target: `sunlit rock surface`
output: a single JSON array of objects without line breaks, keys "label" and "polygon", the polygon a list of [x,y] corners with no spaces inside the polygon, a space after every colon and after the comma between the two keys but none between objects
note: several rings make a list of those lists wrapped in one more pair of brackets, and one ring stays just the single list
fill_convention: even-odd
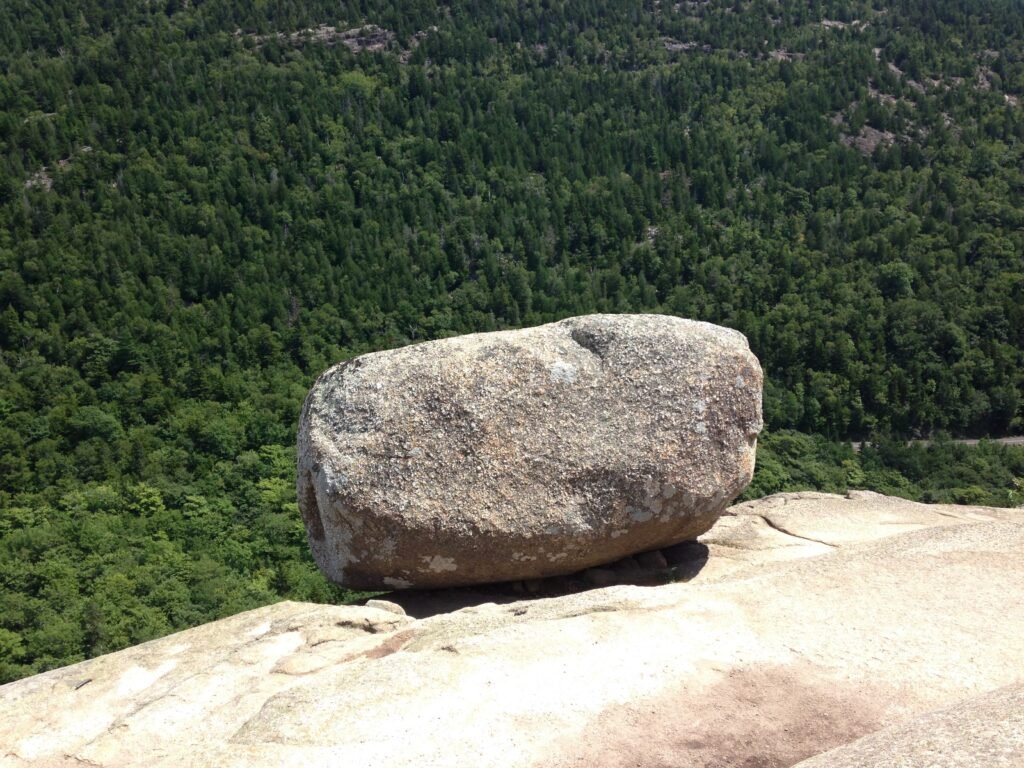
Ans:
[{"label": "sunlit rock surface", "polygon": [[[620,586],[545,599],[511,601],[506,591],[395,592],[368,608],[281,603],[0,688],[0,765],[78,766],[437,766],[494,767],[790,765],[873,733],[896,744],[899,727],[922,715],[1018,682],[1024,666],[1024,521],[1020,510],[924,506],[873,495],[791,494],[734,507],[701,540],[689,581],[652,587]],[[977,717],[997,730],[1009,766],[1024,759],[1021,731],[1003,726],[1009,694]]]},{"label": "sunlit rock surface", "polygon": [[590,315],[528,329],[456,337],[365,355],[329,369],[315,383],[303,409],[298,441],[298,493],[315,561],[330,579],[350,587],[372,589],[440,587],[537,578],[574,572],[636,553],[693,539],[705,531],[751,480],[757,436],[761,428],[761,369],[742,334],[723,327],[661,315]]}]

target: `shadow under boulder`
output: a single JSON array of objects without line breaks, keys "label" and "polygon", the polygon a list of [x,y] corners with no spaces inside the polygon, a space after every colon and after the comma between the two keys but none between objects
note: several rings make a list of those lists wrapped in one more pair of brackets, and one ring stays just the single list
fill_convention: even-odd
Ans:
[{"label": "shadow under boulder", "polygon": [[603,566],[590,568],[576,573],[539,579],[511,581],[485,585],[428,590],[401,590],[376,596],[370,600],[384,600],[399,606],[407,615],[420,619],[486,603],[504,604],[526,600],[556,597],[619,585],[654,586],[672,582],[686,582],[696,577],[707,563],[710,549],[696,540],[623,558]]}]

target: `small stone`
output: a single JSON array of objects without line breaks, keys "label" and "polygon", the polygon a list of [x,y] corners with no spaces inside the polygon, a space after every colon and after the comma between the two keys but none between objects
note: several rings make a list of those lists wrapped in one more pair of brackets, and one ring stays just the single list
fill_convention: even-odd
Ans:
[{"label": "small stone", "polygon": [[661,571],[668,568],[668,563],[664,555],[660,550],[653,550],[636,555],[635,558],[640,567],[648,571]]},{"label": "small stone", "polygon": [[583,575],[586,581],[594,587],[605,587],[617,584],[619,580],[618,574],[614,571],[608,568],[601,568],[590,568],[585,571]]},{"label": "small stone", "polygon": [[542,580],[538,579],[531,579],[522,581],[524,589],[529,593],[535,594],[541,591],[544,585]]},{"label": "small stone", "polygon": [[641,566],[637,559],[631,556],[620,559],[609,566],[621,578],[634,578],[640,574],[642,570]]},{"label": "small stone", "polygon": [[404,608],[396,603],[390,601],[378,599],[369,599],[365,604],[366,607],[381,610],[400,615],[406,615]]},{"label": "small stone", "polygon": [[690,541],[671,546],[660,550],[662,556],[668,565],[675,566],[686,564],[695,561],[702,561],[706,559],[707,555],[707,547],[699,543]]}]

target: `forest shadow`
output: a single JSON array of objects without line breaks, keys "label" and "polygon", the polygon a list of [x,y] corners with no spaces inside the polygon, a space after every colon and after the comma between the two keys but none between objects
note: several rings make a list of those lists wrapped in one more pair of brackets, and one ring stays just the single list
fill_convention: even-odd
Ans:
[{"label": "forest shadow", "polygon": [[377,595],[375,599],[383,599],[400,605],[409,616],[420,619],[487,603],[501,604],[562,596],[618,585],[653,586],[676,582],[686,582],[696,577],[707,563],[709,551],[706,545],[696,541],[690,541],[662,549],[627,557],[611,563],[570,574],[537,579],[431,590],[406,590]]}]

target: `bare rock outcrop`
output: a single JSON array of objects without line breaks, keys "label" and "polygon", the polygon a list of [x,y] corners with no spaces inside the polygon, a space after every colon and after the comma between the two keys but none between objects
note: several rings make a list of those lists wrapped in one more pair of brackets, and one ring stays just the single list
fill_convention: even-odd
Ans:
[{"label": "bare rock outcrop", "polygon": [[[653,588],[619,586],[549,599],[476,605],[419,619],[403,614],[399,605],[430,593],[404,591],[367,607],[281,603],[0,687],[0,765],[174,768],[351,765],[386,768],[495,768],[787,766],[845,744],[850,746],[813,765],[926,765],[926,761],[888,759],[901,753],[928,754],[907,735],[921,716],[932,718],[929,733],[964,752],[997,745],[999,761],[971,765],[1023,765],[1024,752],[1018,683],[1024,664],[1024,511],[930,507],[881,497],[793,494],[732,508],[701,541],[711,553],[706,565],[728,560],[736,568]],[[941,713],[964,700],[973,736]]]},{"label": "bare rock outcrop", "polygon": [[797,768],[917,768],[1019,768],[1024,765],[1024,677],[1022,681],[884,729],[843,746],[801,762]]},{"label": "bare rock outcrop", "polygon": [[741,333],[708,324],[656,315],[593,315],[523,330],[462,336],[366,355],[333,367],[321,376],[307,398],[299,429],[299,502],[316,562],[330,579],[353,588],[426,588],[536,578],[577,571],[629,555],[691,539],[706,531],[752,477],[756,437],[761,428],[761,369]]}]

